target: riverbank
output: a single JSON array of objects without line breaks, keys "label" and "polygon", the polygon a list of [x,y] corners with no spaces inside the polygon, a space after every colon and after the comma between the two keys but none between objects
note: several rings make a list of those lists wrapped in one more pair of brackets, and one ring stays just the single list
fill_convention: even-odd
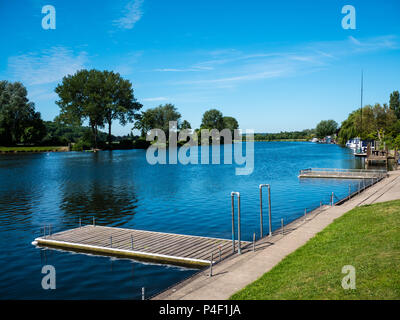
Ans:
[{"label": "riverbank", "polygon": [[65,152],[69,151],[69,147],[67,146],[24,146],[22,147],[0,147],[0,153],[4,154],[7,153],[26,153],[45,152]]},{"label": "riverbank", "polygon": [[[333,222],[355,207],[366,204],[371,204],[379,202],[400,199],[400,171],[389,172],[389,177],[383,180],[341,205],[332,207],[326,206],[308,216],[307,220],[299,219],[292,224],[286,227],[285,236],[275,233],[272,238],[267,237],[257,242],[255,251],[240,255],[236,255],[214,266],[213,271],[213,277],[208,277],[208,269],[158,295],[153,299],[169,299],[173,300],[186,299],[220,299],[227,299],[246,286],[257,280],[273,268],[287,256],[302,246]],[[340,267],[336,274],[331,274],[332,277],[343,277]],[[350,260],[347,264],[353,264]]]},{"label": "riverbank", "polygon": [[[8,147],[0,146],[0,154],[15,153],[29,153],[52,152],[66,152],[70,151],[85,152],[102,151],[123,150],[146,149],[151,144],[145,141],[140,140],[134,144],[129,146],[125,145],[113,145],[111,149],[106,147],[102,148],[95,149],[73,148],[75,147],[70,148],[67,146],[20,146]],[[306,140],[299,139],[297,140],[295,139],[291,140],[285,139],[287,140],[256,140],[252,142],[306,142]],[[168,144],[153,144],[153,146],[157,146],[159,148],[168,148]],[[177,147],[180,147],[187,142],[179,142]],[[241,142],[239,141],[233,141],[236,142]]]},{"label": "riverbank", "polygon": [[[266,273],[259,279],[232,296],[231,299],[239,300],[248,299],[254,300],[279,299],[330,299],[400,299],[400,274],[398,268],[400,264],[400,200],[392,201],[354,208],[335,221],[303,246],[288,256],[270,271]],[[341,273],[342,267],[350,264],[356,271],[356,290],[344,290],[341,285],[342,278],[346,275]]]}]

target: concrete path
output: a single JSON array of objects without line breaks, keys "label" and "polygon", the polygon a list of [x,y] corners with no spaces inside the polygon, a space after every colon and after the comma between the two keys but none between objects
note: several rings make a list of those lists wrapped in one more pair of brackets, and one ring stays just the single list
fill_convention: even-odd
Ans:
[{"label": "concrete path", "polygon": [[213,277],[208,276],[209,270],[202,272],[187,280],[182,282],[153,298],[173,300],[185,299],[198,300],[223,300],[227,299],[236,292],[257,279],[270,270],[285,257],[303,245],[316,234],[322,230],[336,219],[356,206],[400,199],[400,170],[390,172],[388,177],[341,205],[332,207],[325,206],[312,213],[305,221],[302,217],[284,228],[285,232],[284,236],[278,232],[272,238],[267,237],[257,242],[256,251],[249,250],[241,255],[236,254],[230,258],[219,263],[213,267]]}]

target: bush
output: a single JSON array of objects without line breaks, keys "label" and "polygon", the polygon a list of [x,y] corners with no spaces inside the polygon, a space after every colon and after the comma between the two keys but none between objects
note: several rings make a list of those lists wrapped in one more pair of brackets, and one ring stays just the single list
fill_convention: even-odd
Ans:
[{"label": "bush", "polygon": [[78,142],[73,145],[72,146],[72,151],[80,151],[87,150],[91,149],[91,143],[80,139]]}]

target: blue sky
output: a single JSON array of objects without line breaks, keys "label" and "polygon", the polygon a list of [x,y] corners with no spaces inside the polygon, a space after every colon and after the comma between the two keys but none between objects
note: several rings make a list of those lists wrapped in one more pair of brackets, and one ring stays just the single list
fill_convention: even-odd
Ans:
[{"label": "blue sky", "polygon": [[[269,1],[183,0],[105,0],[101,1],[81,0],[0,0],[0,22],[2,45],[0,53],[0,79],[23,82],[28,89],[30,97],[45,120],[52,120],[59,112],[54,89],[64,76],[83,68],[112,69],[133,82],[136,98],[143,104],[145,109],[165,103],[173,103],[193,127],[199,127],[203,112],[211,108],[218,108],[226,115],[237,117],[241,128],[264,132],[313,128],[322,119],[333,119],[340,123],[360,104],[360,71],[364,68],[364,103],[369,104],[387,102],[392,91],[400,89],[400,1],[336,0]],[[56,30],[44,30],[41,25],[43,5],[53,5],[56,10]],[[343,29],[341,23],[344,16],[341,12],[343,5],[353,5],[356,10],[356,30]],[[124,127],[115,124],[113,134],[129,134],[132,124]]]}]

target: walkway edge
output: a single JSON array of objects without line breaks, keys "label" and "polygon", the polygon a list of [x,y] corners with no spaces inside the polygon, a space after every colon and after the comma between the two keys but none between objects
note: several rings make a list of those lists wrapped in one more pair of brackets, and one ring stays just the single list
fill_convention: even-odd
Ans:
[{"label": "walkway edge", "polygon": [[268,243],[268,237],[256,243],[258,250],[240,255],[236,255],[216,265],[213,269],[213,277],[208,277],[206,272],[201,272],[152,298],[156,300],[226,300],[238,291],[259,278],[265,273],[270,270],[289,254],[293,252],[306,243],[318,233],[324,229],[336,219],[357,206],[361,205],[393,200],[400,199],[400,171],[391,171],[388,177],[355,196],[340,206],[328,207],[312,219],[304,222],[291,232],[272,244]]}]

